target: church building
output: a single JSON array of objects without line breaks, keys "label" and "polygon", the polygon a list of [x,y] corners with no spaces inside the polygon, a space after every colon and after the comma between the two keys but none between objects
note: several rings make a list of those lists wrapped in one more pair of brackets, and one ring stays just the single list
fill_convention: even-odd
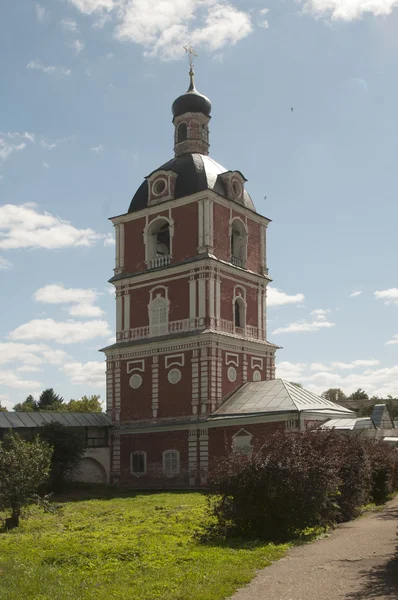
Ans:
[{"label": "church building", "polygon": [[239,170],[226,169],[209,156],[210,100],[195,89],[192,64],[188,91],[176,99],[172,106],[174,133],[174,157],[147,175],[133,197],[127,212],[111,219],[116,231],[116,262],[112,282],[116,292],[116,343],[103,349],[106,356],[107,414],[112,418],[111,481],[137,488],[156,487],[197,487],[206,483],[207,473],[213,462],[232,448],[247,451],[276,429],[293,431],[334,418],[350,415],[350,411],[282,380],[275,380],[275,353],[278,347],[267,340],[266,313],[267,286],[271,281],[267,267],[266,236],[269,219],[257,213],[246,187],[246,179]]}]

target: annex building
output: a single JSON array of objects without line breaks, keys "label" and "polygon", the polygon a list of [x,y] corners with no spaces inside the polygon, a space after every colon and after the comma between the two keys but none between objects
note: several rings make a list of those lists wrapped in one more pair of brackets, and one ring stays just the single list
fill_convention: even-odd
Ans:
[{"label": "annex building", "polygon": [[311,425],[352,415],[351,411],[275,377],[275,352],[279,348],[267,339],[266,303],[267,287],[271,280],[267,265],[266,234],[270,220],[256,212],[255,205],[246,188],[246,179],[240,171],[225,168],[209,156],[210,100],[196,90],[192,66],[188,91],[177,98],[172,105],[174,132],[174,157],[148,174],[134,195],[127,212],[111,219],[116,231],[116,262],[112,282],[116,292],[116,343],[103,349],[107,366],[107,415],[112,418],[111,451],[111,481],[138,487],[195,487],[205,484],[210,465],[232,447],[245,451],[275,430],[302,430]]}]

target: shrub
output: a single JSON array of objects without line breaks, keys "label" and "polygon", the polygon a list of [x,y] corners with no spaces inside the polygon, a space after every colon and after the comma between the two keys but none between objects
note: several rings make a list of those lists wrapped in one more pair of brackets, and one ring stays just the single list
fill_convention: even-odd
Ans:
[{"label": "shrub", "polygon": [[327,451],[334,433],[313,432],[300,434],[273,434],[259,450],[255,450],[249,458],[232,452],[216,466],[210,475],[211,510],[216,519],[216,524],[213,528],[213,533],[227,535],[246,535],[269,539],[284,539],[306,528],[331,525],[337,517],[338,479],[337,454]]},{"label": "shrub", "polygon": [[398,486],[398,454],[396,450],[379,441],[368,440],[367,451],[370,458],[371,468],[371,488],[370,493],[372,501],[379,505],[385,503]]}]

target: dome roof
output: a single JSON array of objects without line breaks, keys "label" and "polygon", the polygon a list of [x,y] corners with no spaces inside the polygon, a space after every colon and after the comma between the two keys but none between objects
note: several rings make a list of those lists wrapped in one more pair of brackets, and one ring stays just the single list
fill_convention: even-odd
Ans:
[{"label": "dome roof", "polygon": [[[187,153],[178,156],[172,159],[152,172],[151,174],[157,171],[172,171],[177,174],[174,196],[177,199],[210,189],[223,197],[228,198],[223,180],[218,176],[229,171],[223,167],[208,156],[196,153]],[[128,213],[136,212],[148,206],[148,182],[146,179],[137,190],[130,204]],[[249,194],[244,190],[243,202],[246,207],[254,211],[255,209],[253,202]]]},{"label": "dome roof", "polygon": [[174,118],[182,115],[188,112],[198,112],[210,117],[211,107],[211,102],[207,97],[199,93],[196,89],[193,80],[193,76],[191,76],[191,82],[189,88],[186,93],[180,96],[173,102],[172,109],[173,116]]}]

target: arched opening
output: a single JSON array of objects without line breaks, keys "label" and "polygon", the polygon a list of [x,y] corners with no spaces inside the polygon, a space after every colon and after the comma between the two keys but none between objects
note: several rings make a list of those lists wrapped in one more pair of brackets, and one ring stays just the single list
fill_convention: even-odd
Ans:
[{"label": "arched opening", "polygon": [[247,235],[245,227],[243,223],[240,219],[236,219],[232,222],[231,231],[230,246],[231,258],[231,262],[236,266],[245,267],[247,250]]},{"label": "arched opening", "polygon": [[166,266],[170,263],[171,245],[171,236],[170,225],[168,221],[164,219],[157,219],[148,227],[147,240],[147,259],[149,268],[157,268]]},{"label": "arched opening", "polygon": [[75,481],[85,482],[92,483],[107,483],[107,475],[106,471],[104,467],[100,462],[93,458],[89,457],[83,457],[79,462],[75,468],[71,475],[71,479]]},{"label": "arched opening", "polygon": [[235,330],[240,329],[244,330],[246,325],[245,304],[243,298],[240,297],[235,299],[234,304],[234,324]]},{"label": "arched opening", "polygon": [[168,334],[168,307],[169,309],[168,301],[164,298],[157,296],[151,303],[149,309],[150,335],[154,336]]},{"label": "arched opening", "polygon": [[177,130],[177,143],[181,142],[186,141],[188,137],[187,132],[187,124],[185,123],[180,123]]}]

